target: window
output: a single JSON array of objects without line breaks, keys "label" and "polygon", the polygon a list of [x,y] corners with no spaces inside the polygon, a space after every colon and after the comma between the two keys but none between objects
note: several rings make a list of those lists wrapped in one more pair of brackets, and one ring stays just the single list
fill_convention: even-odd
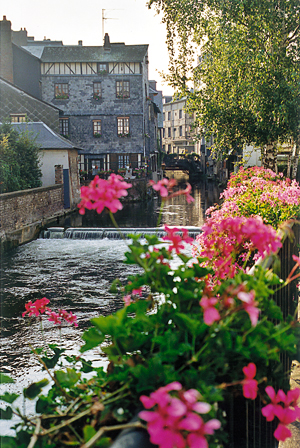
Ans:
[{"label": "window", "polygon": [[117,133],[119,137],[122,137],[129,136],[129,118],[127,117],[118,117],[117,120]]},{"label": "window", "polygon": [[69,134],[69,119],[67,118],[61,118],[59,119],[60,129],[60,134],[63,136],[67,137]]},{"label": "window", "polygon": [[180,108],[179,113],[179,119],[183,118],[182,117],[182,111]]},{"label": "window", "polygon": [[175,139],[176,133],[176,128],[174,128],[173,131],[173,136]]},{"label": "window", "polygon": [[168,128],[168,137],[171,137],[171,128]]},{"label": "window", "polygon": [[129,155],[118,155],[118,169],[126,168],[129,167]]},{"label": "window", "polygon": [[26,114],[11,114],[10,117],[12,123],[25,122],[26,122]]},{"label": "window", "polygon": [[171,144],[169,144],[168,147],[168,153],[171,153]]},{"label": "window", "polygon": [[98,74],[103,74],[107,73],[107,64],[98,63],[97,66],[97,70]]},{"label": "window", "polygon": [[67,83],[57,83],[59,84],[55,84],[55,98],[58,99],[68,99],[69,97],[69,87]]},{"label": "window", "polygon": [[163,138],[165,138],[165,128],[163,128]]},{"label": "window", "polygon": [[130,98],[129,81],[117,81],[116,84],[116,97],[119,98]]},{"label": "window", "polygon": [[182,126],[179,126],[179,136],[182,136]]},{"label": "window", "polygon": [[98,100],[100,100],[102,95],[101,88],[101,83],[97,82],[94,82],[93,85],[93,99]]},{"label": "window", "polygon": [[96,137],[101,137],[102,133],[101,122],[101,120],[93,120],[93,136]]},{"label": "window", "polygon": [[171,112],[168,112],[168,121],[172,120],[171,119]]}]

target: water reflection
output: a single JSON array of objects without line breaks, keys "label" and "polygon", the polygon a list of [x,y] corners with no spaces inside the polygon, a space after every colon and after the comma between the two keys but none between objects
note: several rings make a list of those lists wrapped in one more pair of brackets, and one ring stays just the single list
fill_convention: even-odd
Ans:
[{"label": "water reflection", "polygon": [[[215,184],[211,182],[202,182],[201,184],[194,186],[191,194],[195,200],[192,204],[186,204],[185,196],[178,196],[173,198],[165,204],[161,223],[171,226],[194,226],[198,227],[203,226],[205,210],[211,206],[218,202],[221,189]],[[156,227],[160,210],[160,199],[157,197],[142,203],[135,203],[125,204],[123,209],[117,212],[116,217],[119,227]],[[94,211],[87,211],[83,216],[76,213],[66,218],[61,218],[52,223],[56,225],[68,227],[111,227],[112,225],[109,215],[105,212],[98,216]]]}]

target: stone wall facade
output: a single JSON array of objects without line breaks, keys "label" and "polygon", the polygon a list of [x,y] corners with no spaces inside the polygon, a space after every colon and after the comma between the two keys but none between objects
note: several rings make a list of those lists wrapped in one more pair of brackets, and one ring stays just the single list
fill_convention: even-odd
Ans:
[{"label": "stone wall facade", "polygon": [[[93,154],[128,153],[144,153],[144,120],[145,116],[143,90],[143,78],[142,74],[126,75],[122,80],[130,82],[130,97],[124,99],[116,98],[116,82],[120,80],[120,75],[109,75],[65,76],[58,76],[42,75],[42,96],[43,100],[54,105],[64,112],[64,117],[69,118],[69,138],[80,147],[84,148],[86,153]],[[118,138],[117,117],[129,117],[129,127],[130,137]],[[69,99],[55,99],[55,87],[56,83],[66,83],[69,87]],[[101,120],[101,137],[96,138],[93,134],[93,120]],[[101,84],[101,98],[97,100],[93,98],[93,86],[95,82]]]},{"label": "stone wall facade", "polygon": [[51,218],[65,213],[63,195],[63,185],[54,185],[56,186],[45,187],[2,194],[0,196],[0,235],[1,241],[4,245],[15,246],[25,243],[35,238],[38,234],[42,226]]}]

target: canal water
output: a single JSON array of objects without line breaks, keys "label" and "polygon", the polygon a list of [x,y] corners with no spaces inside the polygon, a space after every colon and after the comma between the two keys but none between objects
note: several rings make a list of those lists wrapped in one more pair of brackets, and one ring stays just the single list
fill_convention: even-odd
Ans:
[{"label": "canal water", "polygon": [[[10,252],[3,257],[1,265],[1,340],[0,362],[1,370],[16,379],[16,385],[11,386],[11,390],[19,391],[29,383],[45,377],[45,372],[41,372],[38,362],[31,353],[30,345],[35,347],[56,342],[66,349],[68,354],[76,353],[81,343],[81,334],[89,325],[89,320],[99,315],[108,315],[123,306],[122,297],[110,293],[109,289],[113,279],[118,278],[125,283],[128,275],[137,272],[139,268],[122,263],[128,243],[117,239],[46,239],[40,238]],[[204,183],[193,189],[194,203],[188,204],[183,196],[174,197],[164,208],[161,223],[173,226],[202,227],[206,209],[218,201],[220,191],[214,184]],[[61,331],[45,318],[43,322],[44,332],[40,331],[40,322],[35,317],[22,319],[22,313],[25,309],[25,303],[47,296],[50,301],[49,305],[53,311],[63,308],[77,315],[79,327],[75,328],[66,324]],[[142,227],[155,227],[159,213],[159,199],[157,198],[146,203],[126,204],[122,211],[116,213],[115,217],[120,227],[133,227],[137,230]],[[56,221],[52,226],[69,227],[113,227],[106,214],[99,215],[91,212],[83,216],[76,213],[63,220]],[[94,350],[89,356],[94,360],[105,363]],[[0,432],[3,435],[3,422]]]}]

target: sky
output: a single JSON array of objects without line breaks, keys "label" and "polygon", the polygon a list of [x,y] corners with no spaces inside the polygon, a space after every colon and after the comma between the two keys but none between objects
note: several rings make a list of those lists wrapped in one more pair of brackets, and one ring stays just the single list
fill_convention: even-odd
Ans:
[{"label": "sky", "polygon": [[165,83],[158,72],[168,72],[168,53],[166,43],[166,30],[165,25],[161,23],[162,17],[156,14],[155,9],[148,10],[146,0],[10,0],[0,0],[0,19],[5,15],[7,20],[11,21],[13,30],[18,31],[22,28],[26,28],[29,36],[34,36],[35,40],[41,40],[45,38],[53,40],[62,40],[64,45],[76,45],[80,39],[85,46],[103,45],[102,32],[102,10],[104,10],[104,32],[109,34],[111,42],[123,42],[128,45],[149,44],[149,79],[157,80],[157,89],[162,90],[164,95],[172,95],[173,89]]}]

